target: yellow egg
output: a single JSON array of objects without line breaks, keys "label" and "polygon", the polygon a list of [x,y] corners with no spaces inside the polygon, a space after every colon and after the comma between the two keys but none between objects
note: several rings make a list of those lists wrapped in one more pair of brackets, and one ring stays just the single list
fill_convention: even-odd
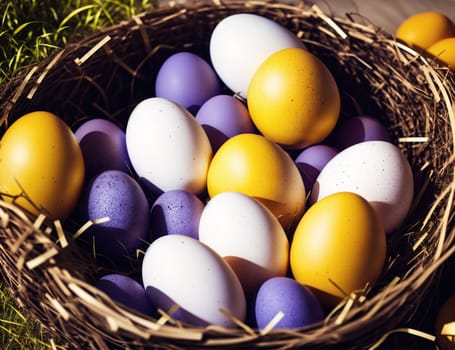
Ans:
[{"label": "yellow egg", "polygon": [[430,46],[426,51],[433,56],[442,63],[449,66],[450,70],[455,71],[455,37],[451,37],[449,38],[443,39]]},{"label": "yellow egg", "polygon": [[0,142],[0,191],[4,200],[13,202],[34,215],[42,213],[51,219],[65,219],[76,205],[83,183],[85,170],[82,153],[74,135],[65,122],[53,114],[43,111],[37,111],[25,115],[18,119],[7,129]]},{"label": "yellow egg", "polygon": [[314,55],[304,49],[296,48],[290,48],[281,50],[270,56],[261,64],[254,74],[249,86],[247,102],[251,117],[260,132],[269,139],[289,149],[301,148],[323,141],[333,129],[338,119],[340,111],[340,97],[337,85],[333,76],[326,66]]},{"label": "yellow egg", "polygon": [[297,281],[310,287],[325,306],[332,307],[342,300],[345,295],[341,292],[340,288],[348,295],[352,292],[363,289],[367,284],[374,284],[382,272],[386,256],[386,237],[383,227],[372,206],[362,196],[349,192],[338,192],[321,199],[308,209],[299,222],[291,242],[290,263],[293,275]]},{"label": "yellow egg", "polygon": [[432,11],[434,12],[421,12],[413,15],[404,20],[396,30],[396,38],[411,46],[421,49],[426,49],[435,43],[446,38],[455,36],[455,25],[448,17],[441,13]]},{"label": "yellow egg", "polygon": [[439,310],[436,316],[435,327],[435,332],[437,339],[438,343],[442,350],[455,350],[455,294],[449,297],[442,305]]},{"label": "yellow egg", "polygon": [[306,196],[303,181],[297,167],[288,154],[276,144],[260,135],[254,134],[240,134],[227,140],[216,152],[209,167],[207,178],[207,185],[209,196],[213,197],[222,192],[233,191],[243,193],[257,199],[269,208],[285,229],[292,227],[302,215],[306,201]]}]

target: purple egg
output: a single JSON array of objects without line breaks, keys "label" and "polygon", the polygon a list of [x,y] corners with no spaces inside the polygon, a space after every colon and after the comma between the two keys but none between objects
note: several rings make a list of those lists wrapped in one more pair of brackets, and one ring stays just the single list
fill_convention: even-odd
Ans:
[{"label": "purple egg", "polygon": [[91,226],[87,232],[90,237],[94,236],[95,252],[103,256],[113,257],[128,256],[133,254],[138,249],[142,249],[148,237],[149,213],[149,207],[147,199],[142,189],[136,181],[132,177],[125,173],[117,170],[110,170],[102,173],[95,177],[88,187],[85,196],[85,210],[87,219],[94,220],[107,217],[110,221]]},{"label": "purple egg", "polygon": [[179,234],[189,236],[198,240],[198,233],[200,217],[204,208],[204,204],[196,195],[184,190],[172,190],[162,193],[156,200],[151,207],[150,226],[153,238],[154,239],[167,234]]},{"label": "purple egg", "polygon": [[118,170],[128,172],[130,166],[130,162],[126,147],[125,133],[122,129],[112,122],[104,119],[93,119],[84,123],[76,130],[75,135],[79,143],[83,155],[86,171],[86,180],[90,180],[94,176],[106,170]]},{"label": "purple egg", "polygon": [[[148,286],[145,288],[147,297],[151,302],[154,309],[169,310],[179,304],[166,294],[157,288],[150,286]],[[197,316],[193,313],[184,308],[180,306],[171,315],[173,319],[195,326],[205,327],[209,325],[209,322],[206,321]]]},{"label": "purple egg", "polygon": [[189,52],[180,52],[170,56],[162,65],[158,72],[155,83],[155,92],[156,96],[166,98],[181,105],[192,113],[196,113],[200,106],[210,98],[220,93],[221,89],[221,85],[215,72],[211,66],[203,59],[197,55]]},{"label": "purple egg", "polygon": [[229,138],[241,133],[254,133],[256,130],[246,106],[235,97],[228,95],[218,95],[211,98],[203,104],[197,113],[196,118],[203,127],[207,134],[211,143],[214,152]]},{"label": "purple egg", "polygon": [[318,144],[309,147],[305,149],[296,157],[295,162],[299,170],[304,182],[305,188],[307,192],[311,190],[317,177],[326,164],[338,153],[337,149],[328,145]]},{"label": "purple egg", "polygon": [[95,286],[96,287],[105,293],[112,299],[117,302],[122,304],[127,307],[137,311],[146,315],[152,316],[154,314],[154,310],[152,304],[146,294],[144,287],[138,282],[129,276],[120,274],[108,274],[96,281]]},{"label": "purple egg", "polygon": [[355,116],[341,122],[335,129],[330,137],[334,146],[340,150],[344,149],[355,144],[366,141],[372,141],[377,140],[390,142],[391,139],[387,129],[378,119],[371,116]]},{"label": "purple egg", "polygon": [[275,328],[283,328],[294,329],[306,326],[324,320],[324,313],[321,304],[310,289],[291,278],[285,277],[273,277],[262,284],[257,294],[255,304],[255,316],[258,329],[264,329],[269,323],[280,311],[284,313],[284,317],[279,321]]}]

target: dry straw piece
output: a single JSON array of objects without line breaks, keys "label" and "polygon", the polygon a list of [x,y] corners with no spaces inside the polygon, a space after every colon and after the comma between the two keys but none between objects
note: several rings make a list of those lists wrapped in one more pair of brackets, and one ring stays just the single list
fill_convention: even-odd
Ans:
[{"label": "dry straw piece", "polygon": [[304,345],[309,349],[326,348],[329,344],[341,349],[375,348],[389,333],[404,331],[398,327],[413,316],[419,304],[434,286],[440,267],[454,251],[453,208],[454,186],[454,74],[436,62],[401,44],[359,15],[351,14],[344,18],[334,18],[315,8],[300,3],[233,1],[203,1],[167,5],[140,15],[131,20],[105,29],[78,42],[71,43],[41,63],[24,71],[0,90],[0,136],[15,119],[30,111],[47,110],[59,115],[73,128],[89,117],[102,117],[114,120],[124,127],[131,110],[142,99],[151,96],[157,69],[172,52],[187,50],[208,58],[208,43],[212,29],[225,16],[241,12],[256,13],[275,20],[300,36],[309,49],[325,62],[336,78],[342,97],[342,118],[356,114],[370,114],[380,118],[411,163],[415,175],[416,191],[412,210],[402,229],[389,238],[387,266],[380,281],[373,287],[348,296],[323,322],[298,330],[273,330],[273,321],[267,329],[257,330],[241,323],[237,329],[225,329],[218,327],[196,328],[175,322],[165,309],[160,319],[146,318],[115,303],[92,286],[97,271],[91,269],[91,260],[77,248],[78,229],[85,223],[53,223],[47,228],[42,217],[30,219],[16,206],[0,201],[0,262],[5,282],[19,303],[46,327],[74,348],[107,349],[117,345],[121,348],[194,349],[209,348],[296,348]]}]

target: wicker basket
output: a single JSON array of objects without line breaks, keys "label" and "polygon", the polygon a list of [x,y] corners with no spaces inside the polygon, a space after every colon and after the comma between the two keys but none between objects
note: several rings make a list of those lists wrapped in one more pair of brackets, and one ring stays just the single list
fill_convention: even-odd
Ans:
[{"label": "wicker basket", "polygon": [[131,20],[105,29],[79,42],[71,43],[41,63],[22,72],[0,91],[0,136],[17,117],[35,110],[48,110],[60,116],[73,128],[90,115],[110,118],[124,126],[131,110],[141,99],[151,96],[154,77],[163,60],[172,52],[188,50],[207,58],[210,33],[219,20],[230,14],[241,12],[257,13],[275,20],[299,35],[310,50],[323,60],[335,76],[342,95],[342,117],[359,113],[374,115],[381,119],[411,164],[415,175],[416,191],[412,210],[402,230],[389,237],[387,265],[384,276],[373,290],[363,298],[350,296],[324,322],[299,330],[269,330],[261,332],[242,324],[237,329],[179,327],[165,313],[161,319],[146,318],[115,303],[92,286],[96,273],[91,267],[90,258],[82,253],[71,237],[83,223],[67,222],[64,231],[54,227],[51,234],[41,222],[42,218],[30,219],[17,207],[0,200],[0,263],[5,281],[18,302],[48,329],[69,345],[78,348],[106,349],[117,345],[121,348],[195,349],[208,348],[297,348],[305,345],[307,349],[333,347],[343,349],[371,348],[385,335],[411,318],[422,300],[435,285],[435,278],[441,266],[455,250],[453,243],[455,232],[452,228],[454,185],[454,74],[402,44],[358,15],[344,19],[329,17],[315,7],[310,8],[299,4],[232,0],[224,2],[207,1],[165,6],[138,16]]}]

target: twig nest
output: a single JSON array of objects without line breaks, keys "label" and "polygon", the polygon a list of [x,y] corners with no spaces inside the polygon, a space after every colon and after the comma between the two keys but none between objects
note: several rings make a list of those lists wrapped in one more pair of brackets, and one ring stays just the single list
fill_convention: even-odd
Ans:
[{"label": "twig nest", "polygon": [[[386,127],[391,141],[395,143],[413,170],[414,191],[408,214],[392,234],[386,237],[386,256],[383,270],[374,286],[346,294],[334,310],[321,322],[295,329],[275,327],[280,322],[280,313],[261,329],[254,329],[245,324],[244,305],[240,305],[237,314],[220,311],[231,329],[218,319],[207,318],[209,325],[188,326],[173,318],[173,310],[160,310],[152,316],[142,315],[109,297],[94,286],[98,276],[94,269],[92,256],[79,249],[79,239],[91,226],[106,222],[105,217],[85,222],[68,220],[63,230],[60,221],[48,222],[43,215],[31,218],[17,206],[6,201],[0,201],[0,261],[5,281],[18,301],[46,327],[76,348],[108,348],[114,345],[124,348],[144,348],[156,346],[165,349],[196,349],[234,346],[239,348],[324,347],[335,343],[345,349],[373,348],[402,322],[409,320],[434,285],[439,267],[455,250],[453,243],[455,232],[452,228],[454,187],[454,76],[451,72],[380,30],[360,16],[352,14],[346,19],[331,17],[316,7],[310,8],[292,3],[229,0],[225,2],[201,1],[170,5],[136,16],[132,20],[109,27],[80,41],[71,43],[42,62],[25,70],[0,90],[0,134],[5,134],[14,121],[29,112],[47,110],[59,117],[75,130],[90,117],[112,120],[125,131],[129,115],[140,102],[154,94],[154,85],[160,66],[174,53],[188,51],[210,60],[210,35],[218,23],[229,15],[244,13],[256,14],[274,21],[298,37],[305,48],[328,67],[338,88],[340,100],[339,123],[355,115],[374,116]],[[128,264],[138,272],[134,259]],[[212,148],[206,138],[204,144]]]}]

